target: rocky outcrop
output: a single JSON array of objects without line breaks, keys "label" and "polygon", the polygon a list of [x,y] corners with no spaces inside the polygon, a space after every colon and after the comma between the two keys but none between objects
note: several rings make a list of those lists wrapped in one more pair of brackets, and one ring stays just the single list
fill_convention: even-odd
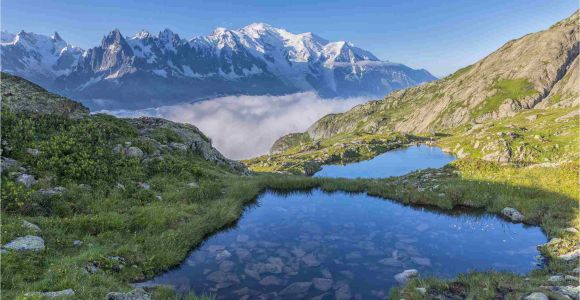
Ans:
[{"label": "rocky outcrop", "polygon": [[43,251],[45,248],[44,241],[41,237],[37,236],[28,235],[26,236],[17,238],[9,243],[5,244],[3,248],[16,251]]},{"label": "rocky outcrop", "polygon": [[[248,171],[243,164],[226,158],[216,149],[212,145],[210,139],[206,136],[196,127],[190,124],[176,123],[165,119],[149,117],[143,117],[132,119],[124,119],[128,122],[136,127],[139,131],[140,136],[153,144],[159,154],[165,149],[174,149],[189,151],[198,154],[206,160],[220,165],[224,165],[239,172],[245,173]],[[165,130],[173,133],[180,142],[171,142],[167,145],[155,140],[156,134],[160,130]]]},{"label": "rocky outcrop", "polygon": [[107,300],[151,300],[151,299],[150,295],[145,292],[142,288],[138,288],[126,293],[116,292],[114,292],[108,293],[105,298]]},{"label": "rocky outcrop", "polygon": [[74,290],[70,289],[64,289],[66,290],[47,292],[29,292],[25,294],[25,297],[40,298],[44,299],[45,298],[60,298],[58,299],[72,298],[75,294]]}]

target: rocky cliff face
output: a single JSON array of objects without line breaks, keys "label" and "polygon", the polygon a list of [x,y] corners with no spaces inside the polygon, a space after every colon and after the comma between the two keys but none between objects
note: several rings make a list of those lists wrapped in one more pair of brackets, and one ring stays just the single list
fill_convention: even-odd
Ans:
[{"label": "rocky cliff face", "polygon": [[382,100],[367,103],[356,107],[345,113],[325,116],[308,129],[309,136],[316,140],[330,137],[342,133],[361,132],[372,133],[394,131],[401,132],[424,133],[444,130],[468,123],[479,123],[514,115],[518,111],[535,108],[566,107],[577,105],[580,88],[578,80],[579,33],[578,24],[579,13],[577,12],[570,17],[541,32],[530,34],[507,43],[499,49],[482,60],[447,77],[424,85],[391,93]]},{"label": "rocky cliff face", "polygon": [[311,33],[296,34],[261,23],[256,23],[237,30],[219,28],[209,35],[186,40],[167,29],[154,36],[145,30],[132,37],[124,37],[117,28],[104,37],[100,45],[84,51],[66,44],[56,33],[53,38],[24,32],[14,35],[3,33],[2,50],[2,69],[7,72],[24,77],[65,95],[79,99],[92,108],[142,108],[203,99],[226,95],[244,94],[249,95],[278,95],[306,91],[315,91],[323,97],[378,96],[396,90],[431,81],[437,79],[425,70],[414,70],[404,65],[380,60],[371,53],[344,41],[331,42]]}]

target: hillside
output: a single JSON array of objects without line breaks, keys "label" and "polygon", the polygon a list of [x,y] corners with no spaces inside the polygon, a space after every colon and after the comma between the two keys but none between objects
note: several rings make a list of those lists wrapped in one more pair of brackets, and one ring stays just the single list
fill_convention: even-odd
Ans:
[{"label": "hillside", "polygon": [[132,37],[124,36],[117,28],[104,36],[100,45],[84,50],[69,44],[56,33],[51,37],[22,31],[17,34],[4,33],[0,46],[2,50],[2,70],[28,79],[58,93],[80,99],[88,107],[100,109],[134,109],[188,102],[227,95],[281,95],[312,90],[325,97],[378,96],[396,90],[428,82],[437,78],[425,70],[415,70],[404,65],[381,60],[371,53],[344,41],[331,42],[310,32],[297,34],[262,23],[255,23],[236,30],[218,28],[209,35],[197,37],[187,40],[167,29],[155,35],[143,30]]},{"label": "hillside", "polygon": [[[577,113],[580,90],[579,72],[578,23],[579,13],[575,14],[545,30],[509,42],[479,62],[464,68],[445,78],[420,86],[391,93],[383,99],[360,105],[344,113],[327,115],[315,123],[304,133],[283,137],[272,146],[272,156],[247,161],[255,170],[301,172],[307,164],[311,170],[313,165],[361,160],[381,153],[381,149],[373,150],[378,143],[371,142],[386,136],[404,135],[408,138],[398,146],[427,139],[462,157],[473,157],[492,161],[534,163],[575,160],[578,131]],[[347,150],[351,152],[347,160],[342,154]],[[392,145],[382,150],[396,147]]]}]

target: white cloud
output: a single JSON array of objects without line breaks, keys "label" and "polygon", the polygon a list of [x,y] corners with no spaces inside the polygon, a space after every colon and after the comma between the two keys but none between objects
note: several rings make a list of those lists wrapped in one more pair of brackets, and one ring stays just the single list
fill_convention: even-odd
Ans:
[{"label": "white cloud", "polygon": [[213,145],[226,156],[233,159],[249,158],[268,153],[270,147],[276,139],[288,133],[305,131],[309,126],[326,114],[346,111],[354,106],[368,101],[368,99],[359,98],[341,99],[322,99],[315,94],[310,92],[279,96],[229,96],[196,103],[175,105],[137,111],[118,111],[106,112],[119,116],[132,117],[144,115],[162,117],[173,121],[193,124],[199,128],[212,139]]}]

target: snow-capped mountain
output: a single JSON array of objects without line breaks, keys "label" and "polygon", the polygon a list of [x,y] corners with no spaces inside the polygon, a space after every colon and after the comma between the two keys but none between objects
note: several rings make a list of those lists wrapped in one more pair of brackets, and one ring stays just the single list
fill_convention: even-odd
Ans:
[{"label": "snow-capped mountain", "polygon": [[84,51],[63,41],[57,33],[50,37],[20,31],[16,36],[2,31],[2,70],[34,81],[50,89],[82,101],[93,108],[141,108],[209,98],[224,95],[241,94],[252,95],[269,94],[273,95],[315,90],[323,97],[362,96],[383,96],[391,91],[423,83],[436,78],[425,70],[414,70],[404,65],[380,60],[371,53],[345,41],[331,42],[312,33],[295,34],[263,23],[255,23],[237,30],[218,28],[209,35],[185,40],[168,29],[154,35],[144,30],[131,37],[124,37],[118,29],[112,31],[102,39],[101,45]]}]

